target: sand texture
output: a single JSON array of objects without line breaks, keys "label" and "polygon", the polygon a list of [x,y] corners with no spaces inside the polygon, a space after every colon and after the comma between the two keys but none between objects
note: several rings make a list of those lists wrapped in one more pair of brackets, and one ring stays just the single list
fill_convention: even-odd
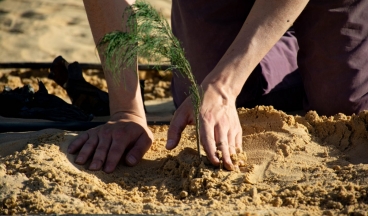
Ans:
[{"label": "sand texture", "polygon": [[101,214],[105,213],[124,214],[140,214],[227,215],[255,213],[259,215],[343,215],[351,213],[355,215],[365,215],[368,208],[368,169],[366,153],[368,152],[367,126],[368,112],[352,116],[338,115],[328,118],[319,116],[314,112],[310,112],[304,117],[287,115],[270,107],[260,107],[253,109],[238,110],[243,128],[243,147],[247,155],[246,165],[239,171],[228,171],[212,167],[204,156],[199,160],[196,153],[193,128],[187,128],[178,147],[172,151],[165,150],[167,126],[152,126],[155,137],[152,147],[138,166],[130,168],[121,163],[115,173],[107,174],[101,171],[92,172],[73,162],[75,156],[66,153],[67,144],[75,137],[75,133],[51,129],[34,133],[16,134],[8,134],[0,136],[0,204],[0,214],[38,214],[43,213],[72,214]]},{"label": "sand texture", "polygon": [[[67,94],[66,90],[55,82],[54,80],[48,78],[49,73],[49,69],[0,69],[0,94],[6,86],[12,89],[29,85],[33,88],[35,92],[38,91],[38,81],[42,81],[49,93],[57,96],[69,103],[71,103],[71,101]],[[156,71],[150,70],[148,71],[139,71],[140,79],[145,79],[144,93],[143,91],[145,101],[166,99],[171,98],[171,88],[170,90],[172,73],[167,71]],[[106,81],[102,70],[96,70],[88,69],[83,71],[83,76],[85,80],[103,91],[108,92]]]},{"label": "sand texture", "polygon": [[[46,62],[51,63],[57,56],[61,55],[70,63],[77,61],[81,63],[100,63],[84,8],[83,1],[69,0],[0,0],[0,63],[21,62]],[[47,79],[48,73],[48,69],[42,70],[35,70],[23,69],[19,70],[11,69],[0,69],[0,91],[4,90],[4,86],[8,86],[13,89],[17,87],[21,87],[26,84],[30,84],[37,92],[38,88],[38,79],[44,83],[50,94],[56,95],[68,102],[70,102],[65,90],[56,84],[53,80]],[[140,71],[140,78],[145,80],[145,84],[144,97],[146,101],[171,97],[170,87],[171,73],[166,72]],[[102,72],[97,70],[85,70],[83,74],[85,78],[88,82],[107,92],[107,86]],[[161,12],[168,21],[170,20],[171,10],[171,0],[148,0],[157,10]]]},{"label": "sand texture", "polygon": [[[99,58],[95,46],[82,0],[0,0],[0,62],[52,62],[57,56],[62,55],[66,60],[82,62],[99,63]],[[169,21],[171,13],[171,0],[147,0],[151,4],[165,16]]]}]

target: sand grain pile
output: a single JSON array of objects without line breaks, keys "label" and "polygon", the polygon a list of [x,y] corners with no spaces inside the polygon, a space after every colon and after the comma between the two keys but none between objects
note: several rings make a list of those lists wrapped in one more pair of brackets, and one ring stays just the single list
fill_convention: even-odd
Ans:
[{"label": "sand grain pile", "polygon": [[32,138],[22,139],[18,142],[11,140],[0,145],[0,214],[30,214],[49,213],[66,214],[75,213],[82,214],[91,213],[95,214],[112,213],[119,214],[128,213],[204,215],[210,213],[225,215],[252,213],[289,215],[320,214],[332,215],[354,213],[358,215],[365,215],[368,208],[368,167],[364,154],[368,147],[366,124],[368,113],[352,116],[319,117],[315,112],[310,112],[304,117],[287,115],[270,107],[260,107],[253,109],[240,109],[239,114],[243,128],[243,147],[248,156],[247,165],[238,172],[231,172],[212,167],[204,157],[198,159],[195,149],[195,138],[192,126],[186,129],[179,147],[172,151],[165,150],[167,126],[155,126],[151,128],[155,135],[154,144],[137,167],[128,167],[123,164],[119,164],[117,171],[111,174],[106,174],[101,171],[95,172],[88,171],[84,166],[74,164],[74,156],[65,153],[69,142],[75,137],[75,133],[53,130],[42,131]]}]

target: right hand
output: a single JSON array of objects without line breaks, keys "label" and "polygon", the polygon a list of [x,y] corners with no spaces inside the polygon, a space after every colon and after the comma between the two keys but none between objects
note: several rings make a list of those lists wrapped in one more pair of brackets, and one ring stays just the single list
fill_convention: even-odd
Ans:
[{"label": "right hand", "polygon": [[113,172],[123,155],[125,156],[124,160],[128,165],[133,166],[137,164],[148,150],[152,144],[153,139],[153,135],[146,123],[146,118],[129,113],[121,112],[116,112],[106,124],[88,130],[77,136],[75,140],[71,142],[68,148],[68,153],[74,154],[80,149],[75,162],[78,164],[85,164],[89,158],[93,156],[92,162],[89,167],[90,170],[100,170],[103,166],[103,170],[107,173]]},{"label": "right hand", "polygon": [[[202,102],[199,115],[200,121],[200,134],[201,142],[209,160],[213,165],[218,166],[220,165],[220,158],[222,161],[226,170],[233,170],[236,168],[232,162],[231,155],[237,155],[237,149],[242,152],[242,130],[235,105],[235,99],[237,98],[229,93],[224,93],[226,88],[223,86],[216,86],[213,84],[207,84],[206,82],[202,82],[203,93]],[[194,124],[195,120],[193,111],[193,107],[190,96],[188,96],[176,111],[170,125],[168,132],[168,140],[166,148],[170,150],[176,147],[180,140],[182,131],[183,131],[187,124]],[[222,155],[222,159],[217,153],[217,150],[221,151]]]}]

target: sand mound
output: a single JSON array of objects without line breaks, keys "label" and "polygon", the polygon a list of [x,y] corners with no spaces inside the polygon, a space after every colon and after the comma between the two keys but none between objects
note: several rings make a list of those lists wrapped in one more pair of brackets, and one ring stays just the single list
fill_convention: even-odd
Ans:
[{"label": "sand mound", "polygon": [[[155,126],[151,128],[155,135],[154,144],[137,167],[128,167],[121,163],[115,173],[109,174],[88,171],[85,167],[74,163],[74,156],[65,153],[69,142],[75,137],[75,133],[53,130],[47,130],[29,134],[7,134],[1,137],[0,154],[0,214],[33,214],[46,213],[69,214],[73,213],[84,214],[123,213],[136,214],[140,213],[155,214],[180,214],[193,215],[216,214],[227,215],[254,213],[275,215],[308,214],[326,215],[355,213],[363,216],[368,208],[368,166],[364,154],[368,147],[366,124],[368,113],[352,116],[319,117],[315,112],[310,112],[304,117],[287,115],[270,107],[260,107],[253,109],[238,110],[243,128],[243,145],[248,157],[247,165],[238,172],[231,172],[212,167],[205,158],[198,159],[195,149],[195,138],[193,128],[187,128],[177,149],[169,152],[165,148],[167,126]],[[13,138],[18,137],[18,141]]]}]

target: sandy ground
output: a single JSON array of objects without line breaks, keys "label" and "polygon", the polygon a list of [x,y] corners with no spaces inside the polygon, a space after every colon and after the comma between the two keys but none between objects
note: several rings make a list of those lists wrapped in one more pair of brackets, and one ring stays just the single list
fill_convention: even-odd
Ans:
[{"label": "sandy ground", "polygon": [[[58,0],[2,0],[0,3],[0,63],[19,62],[47,62],[51,63],[56,57],[60,55],[69,62],[77,61],[83,63],[99,63],[99,57],[98,57],[82,1],[68,0],[64,1]],[[1,92],[5,85],[14,88],[29,84],[37,91],[38,90],[37,81],[39,79],[44,83],[50,94],[54,94],[69,102],[70,101],[64,89],[51,80],[47,79],[48,70],[41,71],[37,70],[0,70],[0,86]],[[171,73],[157,72],[141,72],[141,78],[146,80],[145,97],[145,101],[171,97],[170,87]],[[87,81],[105,91],[107,91],[107,86],[101,71],[89,70],[84,72],[84,76]],[[149,0],[149,2],[170,21],[171,0]]]},{"label": "sandy ground", "polygon": [[155,136],[154,144],[137,167],[128,167],[121,163],[113,174],[106,174],[101,171],[92,172],[74,163],[74,156],[66,153],[67,146],[76,134],[72,132],[49,129],[33,133],[5,134],[0,137],[0,214],[38,214],[42,213],[73,214],[103,214],[107,213],[122,214],[168,214],[193,215],[365,215],[368,208],[368,169],[366,153],[368,149],[367,128],[368,112],[352,117],[339,115],[329,118],[319,116],[314,112],[310,112],[304,117],[287,115],[270,107],[259,107],[254,109],[238,110],[243,129],[243,147],[247,156],[246,164],[237,171],[231,172],[212,167],[204,157],[198,158],[195,146],[195,134],[192,128],[187,128],[182,137],[179,147],[172,151],[165,150],[167,126],[151,126]]},{"label": "sandy ground", "polygon": [[[95,47],[82,0],[0,0],[0,62],[50,62],[60,54],[69,61],[99,63],[99,59]],[[171,8],[171,0],[147,0],[154,6],[169,20]]]},{"label": "sandy ground", "polygon": [[[87,171],[85,167],[74,163],[74,155],[66,154],[66,148],[79,132],[48,129],[36,132],[10,133],[0,134],[0,214],[103,214],[107,213],[122,214],[225,215],[367,215],[368,207],[368,131],[368,111],[352,116],[338,115],[331,117],[319,116],[314,112],[309,112],[305,116],[289,115],[269,107],[259,107],[254,109],[238,110],[243,130],[243,145],[247,158],[245,165],[238,171],[230,172],[210,165],[204,155],[199,159],[196,154],[195,139],[192,127],[187,128],[178,147],[172,151],[165,150],[167,126],[151,126],[155,137],[152,147],[138,166],[130,168],[120,163],[116,172],[109,174]],[[90,62],[98,62],[82,1],[68,0],[1,0],[0,5],[0,62],[50,62],[59,54],[69,61]],[[64,90],[46,78],[48,71],[38,71],[20,70],[0,73],[0,86],[9,85],[15,87],[34,82],[39,79],[47,83],[48,91],[67,100]],[[106,84],[101,76],[91,71],[86,71],[84,75],[95,85],[106,90]],[[166,17],[170,17],[170,1],[160,0],[150,0]],[[157,86],[160,80],[156,80],[152,83]],[[153,112],[157,112],[162,108],[157,107]]]}]

